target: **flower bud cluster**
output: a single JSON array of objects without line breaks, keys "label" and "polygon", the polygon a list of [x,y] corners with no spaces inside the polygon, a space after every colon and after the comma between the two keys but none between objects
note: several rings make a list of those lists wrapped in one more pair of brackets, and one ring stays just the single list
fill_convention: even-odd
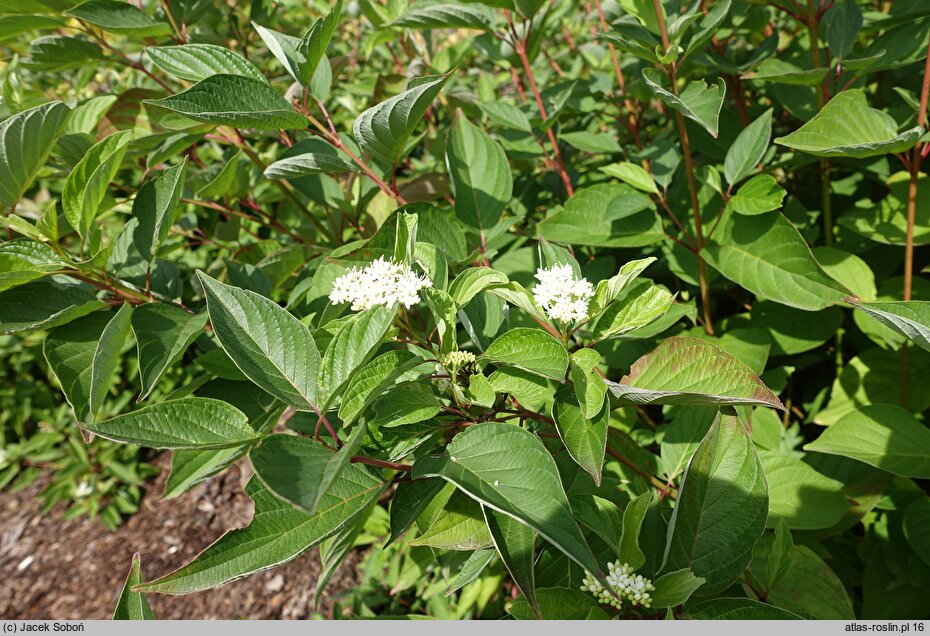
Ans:
[{"label": "flower bud cluster", "polygon": [[594,296],[594,289],[591,283],[583,278],[576,279],[570,265],[562,265],[549,268],[539,268],[535,276],[540,282],[533,289],[534,299],[537,304],[544,309],[550,319],[558,320],[564,323],[578,322],[586,319],[589,301]]},{"label": "flower bud cluster", "polygon": [[634,606],[639,605],[648,608],[651,602],[650,592],[655,589],[650,579],[645,578],[641,575],[637,575],[629,564],[617,561],[608,564],[608,572],[606,579],[610,586],[610,590],[606,589],[594,576],[586,572],[580,590],[592,593],[599,602],[620,609],[622,600],[629,600]]},{"label": "flower bud cluster", "polygon": [[354,267],[334,281],[329,298],[333,304],[351,303],[351,309],[355,311],[365,310],[376,306],[393,307],[397,302],[408,308],[420,300],[419,289],[431,287],[431,280],[417,275],[408,265],[381,257],[364,268]]}]

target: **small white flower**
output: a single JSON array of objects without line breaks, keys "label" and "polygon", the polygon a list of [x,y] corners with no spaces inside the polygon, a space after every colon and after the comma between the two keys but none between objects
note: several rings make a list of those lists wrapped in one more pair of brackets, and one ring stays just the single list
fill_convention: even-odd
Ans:
[{"label": "small white flower", "polygon": [[396,302],[402,304],[407,308],[420,301],[419,289],[431,287],[431,281],[424,277],[418,276],[408,265],[380,258],[363,268],[354,267],[334,281],[329,298],[333,304],[351,303],[351,310],[360,311],[376,306],[393,307]]},{"label": "small white flower", "polygon": [[544,309],[550,318],[566,323],[582,321],[587,318],[588,303],[594,294],[594,289],[591,283],[584,278],[576,279],[570,265],[561,265],[546,269],[539,268],[535,276],[540,282],[533,289],[534,299],[537,304]]},{"label": "small white flower", "polygon": [[599,602],[620,609],[622,599],[630,600],[633,605],[641,605],[646,608],[650,607],[652,598],[649,593],[655,589],[651,581],[641,575],[635,575],[633,568],[629,564],[617,562],[608,563],[608,573],[605,577],[612,590],[607,590],[594,576],[586,572],[580,590],[591,592]]},{"label": "small white flower", "polygon": [[88,481],[80,482],[75,491],[75,497],[79,498],[83,498],[88,496],[92,494],[94,489]]}]

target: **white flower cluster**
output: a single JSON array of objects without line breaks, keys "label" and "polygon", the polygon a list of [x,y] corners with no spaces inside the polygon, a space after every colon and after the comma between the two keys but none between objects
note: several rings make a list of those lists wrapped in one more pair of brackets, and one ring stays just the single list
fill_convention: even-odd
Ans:
[{"label": "white flower cluster", "polygon": [[431,281],[424,277],[418,276],[408,265],[381,257],[364,268],[354,267],[334,281],[329,298],[333,304],[351,303],[351,309],[355,311],[365,310],[376,306],[393,307],[396,302],[402,304],[407,308],[420,301],[419,290],[431,286]]},{"label": "white flower cluster", "polygon": [[585,320],[587,316],[588,303],[594,294],[594,289],[591,283],[583,278],[575,279],[573,271],[570,265],[562,265],[545,269],[539,268],[535,276],[540,282],[533,289],[534,299],[537,304],[544,309],[550,318],[567,323]]},{"label": "white flower cluster", "polygon": [[597,598],[600,603],[607,604],[620,610],[622,599],[630,600],[633,605],[641,605],[646,608],[650,607],[652,598],[649,593],[655,589],[651,581],[641,575],[635,575],[633,568],[626,563],[622,564],[618,561],[608,564],[608,573],[606,577],[613,593],[608,590],[587,571],[580,590],[590,592]]},{"label": "white flower cluster", "polygon": [[94,489],[88,481],[81,481],[78,485],[75,491],[75,497],[79,498],[83,498],[91,495],[94,491]]},{"label": "white flower cluster", "polygon": [[475,363],[476,357],[473,353],[462,351],[455,351],[445,354],[441,359],[441,363],[448,369],[454,372],[456,372],[461,369],[466,368]]}]

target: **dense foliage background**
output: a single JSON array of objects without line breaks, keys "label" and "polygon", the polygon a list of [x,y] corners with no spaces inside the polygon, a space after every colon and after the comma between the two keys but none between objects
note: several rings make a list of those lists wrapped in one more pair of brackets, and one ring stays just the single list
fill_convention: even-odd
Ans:
[{"label": "dense foliage background", "polygon": [[344,601],[351,616],[424,614],[442,618],[927,618],[930,614],[930,429],[930,283],[927,279],[930,203],[925,174],[930,9],[920,0],[571,0],[281,2],[0,0],[0,226],[0,350],[2,354],[0,487],[21,488],[51,469],[45,501],[117,526],[136,506],[156,448],[174,453],[164,497],[175,497],[239,461],[256,471],[245,490],[256,504],[250,526],[230,531],[182,569],[144,578],[136,557],[116,617],[151,617],[144,594],[198,592],[282,563],[319,546],[324,569],[315,597],[354,545],[374,545],[361,565],[363,585]]}]

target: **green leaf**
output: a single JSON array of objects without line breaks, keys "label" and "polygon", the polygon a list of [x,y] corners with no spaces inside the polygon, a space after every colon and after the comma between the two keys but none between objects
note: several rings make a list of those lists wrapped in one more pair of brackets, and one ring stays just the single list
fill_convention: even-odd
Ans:
[{"label": "green leaf", "polygon": [[165,239],[176,217],[177,207],[183,190],[186,164],[186,159],[178,165],[166,170],[159,176],[146,182],[136,195],[132,209],[133,217],[139,220],[137,228],[133,234],[134,246],[149,263],[154,260],[161,244]]},{"label": "green leaf", "polygon": [[606,396],[607,388],[596,368],[600,361],[600,353],[587,347],[572,353],[570,357],[569,378],[573,386],[573,391],[578,404],[584,417],[590,419],[600,412]]},{"label": "green leaf", "polygon": [[626,402],[636,404],[731,405],[755,405],[783,409],[783,405],[747,365],[710,342],[692,337],[672,337],[663,341],[658,347],[635,362],[629,373],[617,383],[607,381],[608,388],[617,397]]},{"label": "green leaf", "polygon": [[441,479],[435,478],[431,479],[421,479],[399,483],[391,501],[390,514],[390,522],[391,534],[384,547],[386,547],[398,539],[417,519],[444,487],[452,487]]},{"label": "green leaf", "polygon": [[930,351],[930,302],[924,301],[898,301],[894,302],[860,303],[854,302],[853,306],[875,319],[883,325],[904,336],[921,348]]},{"label": "green leaf", "polygon": [[31,108],[11,116],[0,123],[0,207],[6,212],[11,211],[32,183],[65,127],[71,112],[70,108],[60,101],[55,101]]},{"label": "green leaf", "polygon": [[488,267],[471,267],[458,274],[449,286],[448,292],[457,307],[464,307],[479,293],[491,286],[506,285],[509,281],[506,275]]},{"label": "green leaf", "polygon": [[535,592],[535,573],[534,569],[535,555],[534,551],[536,534],[532,528],[511,517],[487,508],[482,508],[488,529],[498,554],[528,604],[535,614],[541,616]]},{"label": "green leaf", "polygon": [[327,15],[315,21],[301,39],[297,47],[299,55],[297,67],[298,75],[297,80],[305,86],[309,85],[326,53],[326,49],[329,45],[340,19],[342,10],[342,0],[337,0]]},{"label": "green leaf", "polygon": [[542,443],[530,432],[512,425],[488,422],[469,427],[450,442],[443,455],[422,457],[414,465],[414,478],[437,476],[450,482],[489,508],[513,517],[531,527],[569,557],[590,572],[597,574],[600,570],[572,516],[570,507],[554,461]]},{"label": "green leaf", "polygon": [[678,96],[662,86],[667,82],[665,76],[655,68],[644,68],[642,73],[647,85],[651,90],[663,103],[679,112],[686,117],[698,123],[715,139],[718,135],[718,119],[726,91],[726,84],[721,77],[714,85],[709,86],[702,80],[696,80],[689,83]]},{"label": "green leaf", "polygon": [[678,64],[679,66],[691,55],[696,52],[701,48],[715,35],[728,14],[731,6],[731,0],[722,0],[715,3],[702,17],[698,25],[698,29],[688,42],[684,52],[679,59]]},{"label": "green leaf", "polygon": [[403,27],[415,29],[475,29],[488,32],[494,28],[494,22],[493,15],[484,7],[467,4],[440,3],[426,6],[416,6],[407,11],[403,15],[387,25],[393,27]]},{"label": "green leaf", "polygon": [[113,0],[90,0],[70,9],[66,14],[99,28],[104,31],[138,37],[149,37],[165,35],[170,33],[171,28],[169,24],[157,21],[145,12],[130,3]]},{"label": "green leaf", "polygon": [[308,123],[306,118],[294,110],[292,106],[264,81],[239,75],[225,74],[215,74],[201,80],[186,90],[164,98],[144,100],[146,104],[166,109],[197,121],[218,125],[276,131],[280,129],[305,129]]},{"label": "green leaf", "polygon": [[363,150],[391,164],[395,163],[403,154],[409,139],[428,108],[451,76],[451,73],[445,75],[419,78],[411,88],[370,108],[359,115],[353,126],[354,136]]},{"label": "green leaf", "polygon": [[424,530],[420,536],[407,544],[413,546],[427,546],[441,550],[468,551],[489,548],[493,543],[482,513],[481,506],[473,499],[456,490],[431,525]]},{"label": "green leaf", "polygon": [[392,323],[396,311],[375,307],[353,315],[341,326],[324,353],[319,372],[319,384],[321,408],[329,404],[351,378],[355,371],[367,362],[380,345]]},{"label": "green leaf", "polygon": [[6,41],[24,32],[29,31],[47,29],[54,29],[62,26],[63,22],[60,18],[52,16],[34,15],[14,15],[0,15],[0,42]]},{"label": "green leaf", "polygon": [[705,246],[701,253],[712,267],[729,279],[761,297],[800,309],[814,311],[826,308],[838,302],[848,295],[848,290],[825,274],[814,258],[809,247],[795,226],[779,211],[754,216],[728,215],[715,235],[713,244]]},{"label": "green leaf", "polygon": [[278,160],[268,165],[263,174],[267,179],[290,179],[311,174],[325,173],[334,174],[353,173],[358,172],[358,168],[335,149],[329,145],[317,152],[298,154]]},{"label": "green leaf", "polygon": [[257,479],[252,479],[246,487],[246,493],[255,503],[255,512],[249,525],[245,528],[230,530],[186,565],[172,573],[138,587],[139,591],[169,594],[183,594],[209,589],[287,562],[301,555],[350,523],[380,495],[384,484],[363,467],[354,464],[347,467],[341,477],[323,497],[314,515],[309,515],[280,500],[263,487]]},{"label": "green leaf", "polygon": [[850,506],[846,495],[843,491],[843,483],[825,476],[813,469],[806,463],[794,457],[776,455],[765,451],[760,456],[765,472],[769,488],[769,506],[768,527],[775,527],[779,521],[784,521],[790,529],[819,529],[832,527],[842,518]]},{"label": "green leaf", "polygon": [[747,74],[742,77],[754,80],[788,85],[815,86],[823,82],[829,70],[829,68],[803,69],[784,60],[771,58],[763,60],[754,73]]},{"label": "green leaf", "polygon": [[223,401],[209,398],[188,397],[162,402],[100,422],[84,425],[86,429],[110,440],[153,448],[178,449],[204,449],[233,447],[253,442],[258,438],[255,430],[249,425],[247,417],[238,409]]},{"label": "green leaf", "polygon": [[274,57],[278,60],[292,78],[297,82],[301,82],[300,64],[305,61],[304,53],[300,51],[301,39],[280,33],[264,27],[253,21],[252,25]]},{"label": "green leaf", "polygon": [[53,327],[64,324],[104,307],[105,303],[97,298],[94,287],[66,276],[52,276],[10,289],[0,294],[0,333],[10,334],[22,331]]},{"label": "green leaf", "polygon": [[717,598],[700,602],[689,606],[687,612],[690,618],[699,620],[802,620],[802,617],[787,610],[765,603],[746,598]]},{"label": "green leaf", "polygon": [[180,308],[164,303],[148,303],[139,306],[133,311],[131,325],[137,342],[140,377],[142,388],[137,401],[142,401],[151,393],[164,373],[177,362],[190,345],[202,331],[207,321],[207,313],[192,314]]},{"label": "green leaf", "polygon": [[586,131],[577,131],[575,132],[567,132],[559,134],[559,139],[580,150],[587,152],[598,154],[606,154],[621,153],[622,149],[616,139],[611,135],[604,133],[593,133]]},{"label": "green leaf", "polygon": [[621,336],[641,327],[651,324],[666,314],[674,303],[675,297],[665,289],[648,282],[643,282],[632,289],[622,298],[613,301],[606,307],[590,329],[593,341],[602,341]]},{"label": "green leaf", "polygon": [[665,235],[653,204],[647,195],[627,185],[601,184],[577,190],[565,204],[564,208],[548,216],[536,226],[542,237],[558,243],[602,247],[636,247],[655,244],[663,241]]},{"label": "green leaf", "polygon": [[906,538],[916,554],[920,555],[925,563],[930,564],[930,499],[922,498],[914,501],[908,505],[903,518],[903,530]]},{"label": "green leaf", "polygon": [[728,206],[735,212],[742,215],[753,216],[780,209],[786,193],[784,189],[779,186],[774,178],[770,175],[762,174],[754,177],[741,186],[737,192],[728,202]]},{"label": "green leaf", "polygon": [[539,329],[524,327],[518,327],[503,334],[493,341],[481,358],[494,363],[510,365],[529,372],[557,380],[564,378],[569,362],[568,354],[563,344],[551,335]]},{"label": "green leaf", "polygon": [[450,129],[446,145],[446,159],[455,201],[456,216],[464,223],[480,230],[492,228],[499,220],[511,197],[513,182],[509,161],[502,147],[482,130],[468,121],[461,111],[457,111]]},{"label": "green leaf", "polygon": [[594,296],[589,305],[589,313],[593,318],[597,318],[609,304],[619,297],[621,293],[625,291],[629,283],[637,278],[646,268],[657,260],[654,256],[642,259],[638,259],[625,263],[616,274],[609,279],[600,281],[596,287]]},{"label": "green leaf", "polygon": [[391,390],[375,402],[370,416],[367,420],[369,425],[375,428],[403,426],[429,420],[438,414],[442,407],[439,401],[433,394],[429,387],[423,384],[408,384]]},{"label": "green leaf", "polygon": [[89,150],[68,176],[64,183],[61,198],[62,211],[71,226],[83,238],[88,237],[99,207],[103,200],[109,185],[119,168],[132,136],[132,131],[121,131],[109,136],[96,144]]},{"label": "green leaf", "polygon": [[[599,606],[597,601],[593,595],[573,588],[553,587],[536,589],[536,596],[542,618],[548,620],[578,621],[583,620],[608,620],[611,616]],[[532,609],[525,598],[521,596],[514,600],[509,610],[514,617],[520,620],[527,620],[536,619],[537,615]]]},{"label": "green leaf", "polygon": [[57,378],[78,422],[85,423],[92,421],[104,398],[109,387],[109,380],[117,361],[117,357],[128,332],[129,310],[114,313],[93,313],[54,330],[46,337],[44,344],[44,354],[50,368]]},{"label": "green leaf", "polygon": [[119,362],[119,357],[126,339],[131,329],[132,306],[128,303],[124,303],[115,314],[103,330],[97,343],[91,362],[90,373],[90,384],[88,394],[88,418],[92,420],[101,407],[108,393],[112,377]]},{"label": "green leaf", "polygon": [[650,607],[657,609],[673,607],[680,605],[687,601],[696,590],[702,586],[705,581],[702,577],[695,576],[689,568],[665,573],[654,582],[655,589],[651,594],[651,602]]},{"label": "green leaf", "polygon": [[903,152],[912,147],[924,132],[922,128],[918,126],[897,134],[897,122],[885,112],[869,107],[863,89],[851,89],[837,94],[810,120],[791,134],[775,139],[775,143],[817,156],[836,156],[860,158],[878,155]]},{"label": "green leaf", "polygon": [[724,164],[724,175],[728,183],[732,186],[756,170],[756,166],[761,162],[768,147],[771,136],[773,113],[771,107],[740,132],[727,152]]},{"label": "green leaf", "polygon": [[338,414],[345,427],[351,424],[371,403],[409,371],[424,361],[407,350],[393,350],[376,357],[354,374],[343,392]]},{"label": "green leaf", "polygon": [[826,26],[825,33],[825,39],[832,55],[838,60],[844,60],[852,50],[857,34],[863,23],[863,15],[857,3],[853,0],[842,0],[833,4],[824,14],[823,21]]},{"label": "green leaf", "polygon": [[651,490],[638,496],[630,501],[623,513],[621,538],[617,550],[619,559],[633,568],[638,569],[646,563],[646,558],[639,544],[640,535],[645,518],[655,498],[654,492]]},{"label": "green leaf", "polygon": [[476,579],[490,563],[498,553],[493,549],[475,550],[462,566],[455,578],[450,584],[446,592],[446,597],[451,595]]},{"label": "green leaf", "polygon": [[[765,591],[765,599],[783,609],[821,620],[854,620],[856,616],[851,602],[843,583],[819,555],[806,546],[792,545],[788,550],[784,569],[777,579],[759,587]],[[776,544],[773,535],[767,535],[757,543],[748,577],[764,580],[767,565]]]},{"label": "green leaf", "polygon": [[657,194],[659,191],[651,175],[641,166],[627,161],[607,165],[599,169],[609,175],[617,178],[639,190],[650,193]]},{"label": "green leaf", "polygon": [[293,435],[277,434],[265,438],[260,445],[250,450],[249,457],[256,474],[268,490],[280,498],[300,508],[309,514],[315,513],[324,496],[336,481],[358,451],[364,439],[366,430],[364,426],[357,426],[338,452],[326,448],[322,443]]},{"label": "green leaf", "polygon": [[320,356],[310,331],[298,319],[269,299],[257,293],[222,284],[199,270],[198,277],[203,286],[211,323],[221,346],[243,374],[264,390],[299,410],[315,410],[318,389],[317,372],[321,365]]},{"label": "green leaf", "polygon": [[930,430],[903,407],[889,404],[869,404],[849,413],[830,426],[814,441],[805,445],[805,450],[853,458],[896,475],[925,479],[930,478],[930,454],[926,453],[930,445]]},{"label": "green leaf", "polygon": [[764,471],[748,433],[736,415],[720,414],[700,444],[685,473],[669,526],[663,570],[670,571],[687,568],[706,580],[701,593],[717,594],[731,585],[750,563],[753,547],[764,530],[768,508],[768,497]]},{"label": "green leaf", "polygon": [[141,561],[140,555],[137,551],[133,556],[130,570],[114,611],[113,620],[154,620],[154,615],[144,594],[132,591],[133,587],[142,583]]},{"label": "green leaf", "polygon": [[237,53],[225,47],[210,44],[196,43],[188,43],[180,46],[146,47],[145,53],[160,70],[184,80],[198,82],[216,74],[236,75],[264,82],[265,78],[253,64]]},{"label": "green leaf", "polygon": [[578,401],[573,386],[563,385],[556,394],[551,410],[551,416],[555,422],[558,433],[573,460],[594,478],[595,484],[600,485],[605,453],[610,410],[609,406],[601,409],[600,412],[590,418],[586,418]]},{"label": "green leaf", "polygon": [[532,132],[532,127],[531,122],[525,113],[518,107],[505,102],[495,101],[491,102],[479,102],[478,106],[491,122],[502,127],[527,132]]}]

